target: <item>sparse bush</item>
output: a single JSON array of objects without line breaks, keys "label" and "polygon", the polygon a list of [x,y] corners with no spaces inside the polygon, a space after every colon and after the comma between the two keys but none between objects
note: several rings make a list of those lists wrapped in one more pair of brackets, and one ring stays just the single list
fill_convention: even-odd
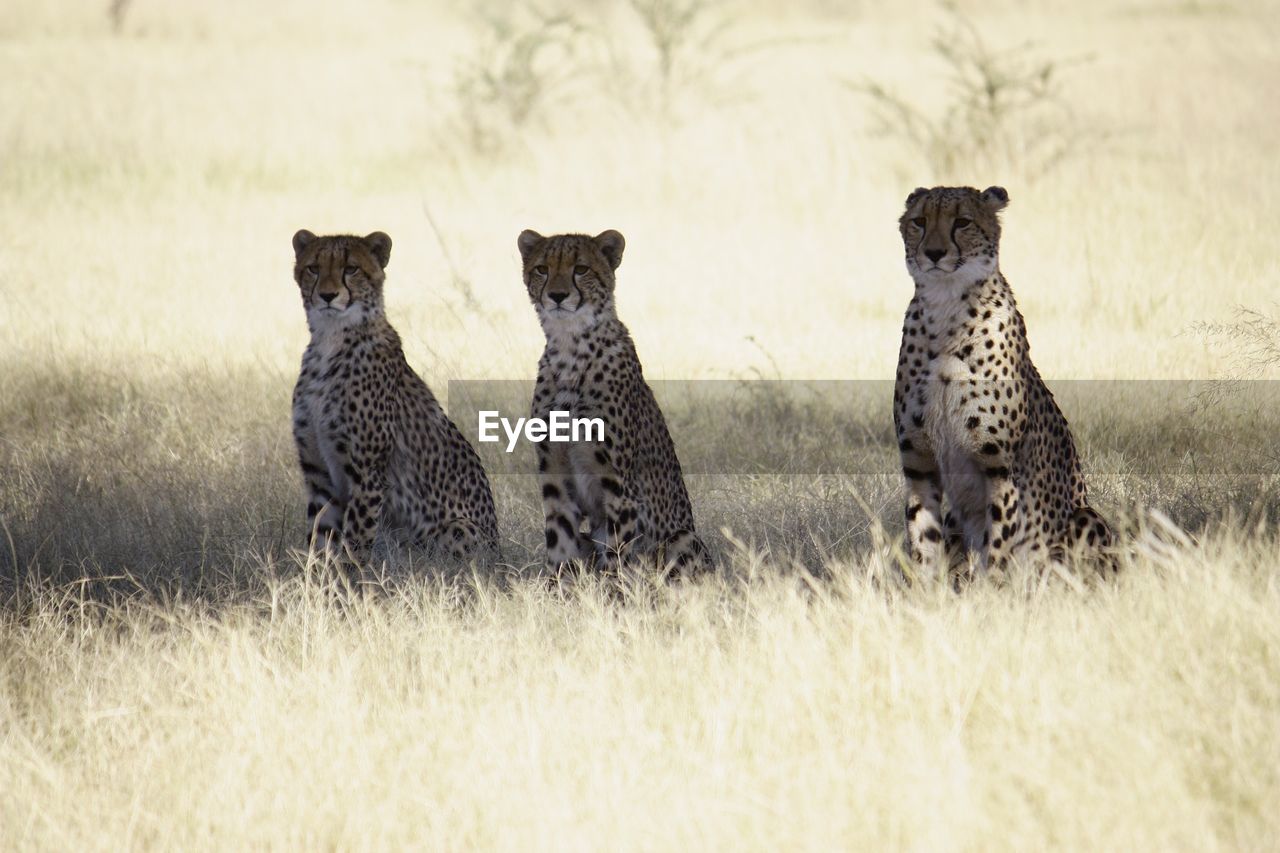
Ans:
[{"label": "sparse bush", "polygon": [[656,57],[656,86],[657,106],[664,116],[670,117],[674,89],[682,82],[691,83],[705,77],[706,73],[715,66],[714,58],[723,52],[720,43],[728,28],[728,18],[716,13],[719,4],[711,0],[628,0],[628,6],[642,25]]},{"label": "sparse bush", "polygon": [[747,41],[735,37],[732,19],[721,0],[626,0],[624,21],[638,24],[642,39],[622,24],[584,16],[577,12],[544,12],[530,5],[478,17],[483,28],[475,55],[464,59],[455,70],[453,90],[468,151],[494,157],[515,148],[520,135],[549,125],[552,106],[565,103],[571,90],[597,102],[610,102],[642,116],[657,116],[665,123],[678,123],[681,99],[691,97],[701,105],[741,97],[743,87],[736,82],[745,66],[743,61],[781,43],[777,40]]},{"label": "sparse bush", "polygon": [[111,0],[108,9],[108,15],[113,31],[117,34],[122,33],[131,4],[131,0]]},{"label": "sparse bush", "polygon": [[680,99],[691,96],[702,106],[709,101],[722,104],[729,98],[742,98],[744,88],[736,83],[748,66],[746,61],[786,42],[778,39],[745,40],[739,36],[731,10],[725,0],[627,0],[627,5],[643,29],[650,57],[632,57],[630,66],[618,60],[618,53],[611,51],[615,61],[609,71],[609,80],[626,87],[623,101],[659,115],[667,122],[678,122]]},{"label": "sparse bush", "polygon": [[1254,309],[1238,307],[1231,322],[1196,322],[1191,328],[1210,343],[1227,349],[1239,368],[1234,378],[1269,378],[1280,369],[1280,318]]},{"label": "sparse bush", "polygon": [[[1270,380],[1280,376],[1280,318],[1254,309],[1237,307],[1233,320],[1225,322],[1198,322],[1192,325],[1192,330],[1214,347],[1225,351],[1229,364],[1226,375],[1208,383],[1197,399],[1197,406],[1203,411],[1221,411],[1228,400],[1245,401],[1256,407],[1274,408],[1277,395],[1271,391],[1273,383],[1254,380]],[[1273,474],[1280,473],[1280,455],[1276,454],[1273,436],[1266,436],[1252,442],[1241,442],[1241,450],[1255,460],[1255,470]]]},{"label": "sparse bush", "polygon": [[482,19],[484,30],[476,56],[463,62],[455,71],[454,90],[466,139],[472,151],[485,155],[501,154],[522,131],[544,119],[548,108],[564,94],[578,67],[579,38],[584,28],[566,12],[545,13],[528,4],[517,7],[507,15],[487,14]]},{"label": "sparse bush", "polygon": [[972,164],[1019,165],[1032,175],[1045,172],[1076,149],[1086,136],[1061,91],[1062,70],[1081,59],[1047,58],[1037,55],[1031,43],[999,50],[988,47],[977,27],[950,2],[941,4],[947,19],[931,41],[931,49],[946,67],[941,82],[948,89],[947,102],[940,110],[916,105],[878,81],[851,83],[850,88],[870,101],[879,132],[910,144],[937,175],[947,175]]}]

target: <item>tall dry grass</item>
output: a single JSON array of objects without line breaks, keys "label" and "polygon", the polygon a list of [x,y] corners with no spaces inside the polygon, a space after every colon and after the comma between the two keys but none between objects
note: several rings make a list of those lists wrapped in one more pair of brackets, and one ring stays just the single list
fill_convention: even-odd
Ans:
[{"label": "tall dry grass", "polygon": [[900,589],[882,562],[838,566],[824,582],[757,562],[748,577],[682,589],[640,590],[620,604],[589,585],[563,600],[530,583],[500,590],[487,581],[411,581],[367,602],[338,606],[306,575],[264,581],[253,599],[214,607],[189,601],[82,603],[73,591],[32,590],[0,620],[4,663],[1,833],[6,847],[392,847],[545,849],[715,847],[742,849],[999,848],[1259,849],[1273,844],[1279,777],[1276,538],[1216,539],[1171,555],[1154,532],[1118,583],[1088,590],[1024,576],[1012,588],[976,587],[959,596]]}]

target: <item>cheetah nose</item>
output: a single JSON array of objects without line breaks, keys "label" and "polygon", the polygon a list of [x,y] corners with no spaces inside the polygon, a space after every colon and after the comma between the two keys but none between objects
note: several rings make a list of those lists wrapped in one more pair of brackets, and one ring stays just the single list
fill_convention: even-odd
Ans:
[{"label": "cheetah nose", "polygon": [[924,253],[935,265],[944,255],[946,251],[939,249],[926,249]]},{"label": "cheetah nose", "polygon": [[569,292],[549,292],[548,295],[556,305],[560,305],[568,296]]},{"label": "cheetah nose", "polygon": [[331,303],[337,296],[339,292],[336,291],[332,292],[319,292],[318,294],[323,301],[327,304]]}]

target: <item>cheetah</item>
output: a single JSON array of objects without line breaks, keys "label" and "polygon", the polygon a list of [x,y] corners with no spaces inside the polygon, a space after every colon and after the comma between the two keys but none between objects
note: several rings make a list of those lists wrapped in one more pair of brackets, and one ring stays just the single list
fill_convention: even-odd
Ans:
[{"label": "cheetah", "polygon": [[693,514],[676,451],[662,413],[644,377],[633,341],[614,310],[615,273],[621,262],[625,241],[621,234],[611,229],[593,237],[571,233],[547,237],[527,229],[518,236],[525,285],[547,340],[539,365],[531,409],[534,417],[548,419],[550,411],[568,411],[572,417],[600,418],[605,424],[603,441],[536,444],[545,522],[547,566],[556,577],[576,563],[601,565],[611,575],[632,554],[648,554],[665,574],[694,573],[709,566],[708,553],[695,531]]},{"label": "cheetah", "polygon": [[332,549],[358,566],[366,561],[379,527],[406,541],[459,559],[484,551],[497,552],[497,525],[490,485],[475,451],[443,410],[424,381],[407,364],[399,337],[384,315],[383,286],[392,240],[382,231],[363,236],[321,236],[300,229],[292,239],[296,258],[294,276],[301,294],[311,335],[293,396],[293,430],[308,497],[307,512],[312,548]]},{"label": "cheetah", "polygon": [[926,576],[937,577],[953,556],[968,557],[968,572],[1002,568],[1012,559],[1058,559],[1079,548],[1113,566],[1105,551],[1114,543],[1111,528],[1089,505],[1078,455],[1066,420],[1032,362],[1024,322],[998,262],[1001,211],[1010,200],[1005,188],[994,186],[982,192],[970,187],[917,188],[909,195],[899,225],[915,293],[906,311],[892,409],[906,487],[906,523],[908,548]]}]

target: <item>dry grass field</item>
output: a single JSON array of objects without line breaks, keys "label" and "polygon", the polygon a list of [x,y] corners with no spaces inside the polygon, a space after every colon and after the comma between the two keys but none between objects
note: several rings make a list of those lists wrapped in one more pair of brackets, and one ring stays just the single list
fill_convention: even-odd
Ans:
[{"label": "dry grass field", "polygon": [[[655,0],[450,4],[438,0],[78,3],[11,0],[0,9],[0,785],[0,848],[853,849],[1273,849],[1280,845],[1280,418],[1278,308],[1280,7],[1262,0],[906,3]],[[558,596],[536,578],[542,528],[535,484],[520,461],[488,449],[504,543],[501,565],[443,566],[388,549],[382,587],[360,600],[339,595],[303,557],[303,496],[289,432],[289,396],[307,331],[290,271],[297,228],[392,235],[386,302],[412,362],[473,438],[470,379],[529,383],[543,341],[518,272],[517,233],[617,228],[628,238],[617,297],[685,461],[696,518],[718,560],[714,577],[676,588],[639,582],[619,598],[589,582]],[[1027,320],[1034,356],[1078,433],[1097,505],[1126,532],[1119,580],[1024,572],[957,593],[905,583],[888,397],[909,282],[895,221],[911,188],[945,181],[1009,189],[1001,261]]]}]

